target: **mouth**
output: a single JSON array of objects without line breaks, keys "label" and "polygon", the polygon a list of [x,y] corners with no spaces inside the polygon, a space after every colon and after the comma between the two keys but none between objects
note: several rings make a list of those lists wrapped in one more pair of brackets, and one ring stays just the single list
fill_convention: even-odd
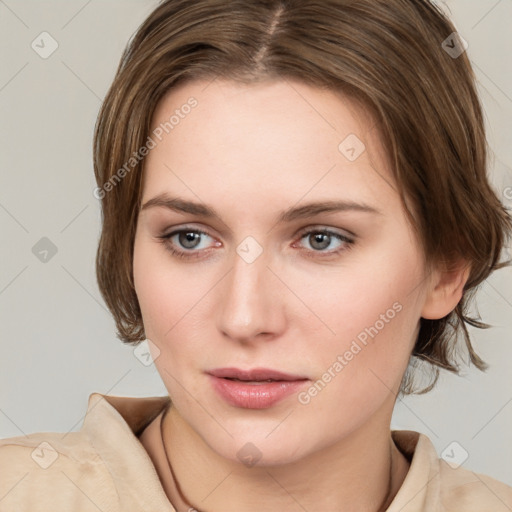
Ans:
[{"label": "mouth", "polygon": [[249,409],[263,409],[271,407],[302,388],[310,379],[304,376],[290,374],[274,370],[262,368],[247,370],[242,370],[235,368],[222,368],[205,372],[210,376],[213,387],[220,397],[230,405],[234,407]]},{"label": "mouth", "polygon": [[235,368],[221,368],[206,372],[214,377],[249,383],[273,382],[280,381],[293,381],[308,380],[308,378],[304,376],[295,375],[269,369],[261,368],[257,368],[249,370],[243,370]]}]

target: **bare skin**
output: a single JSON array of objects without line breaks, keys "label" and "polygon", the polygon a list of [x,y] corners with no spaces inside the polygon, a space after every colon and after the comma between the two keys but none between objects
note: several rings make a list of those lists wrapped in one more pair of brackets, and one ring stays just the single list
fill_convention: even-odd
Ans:
[{"label": "bare skin", "polygon": [[[163,412],[153,420],[139,437],[140,442],[143,444],[154,465],[164,490],[172,503],[177,510],[186,510],[190,506],[184,499],[177,487],[175,479],[168,464],[167,457],[162,441],[160,428]],[[382,509],[386,509],[389,505],[400,488],[408,472],[410,466],[409,462],[397,448],[391,439],[390,441],[391,447],[393,473],[391,489]],[[167,433],[167,438],[172,434],[165,428],[163,433]],[[218,468],[210,468],[214,472],[218,471]],[[293,505],[289,510],[294,510]],[[200,507],[199,503],[195,506]],[[269,484],[273,483],[269,480]],[[258,500],[258,496],[254,499]]]},{"label": "bare skin", "polygon": [[[174,90],[159,103],[152,125],[156,129],[193,96],[198,103],[146,156],[142,204],[134,246],[134,279],[148,340],[152,340],[155,364],[174,404],[163,424],[165,444],[184,501],[201,511],[384,511],[400,487],[408,471],[408,463],[391,440],[390,424],[397,393],[418,333],[420,318],[441,318],[453,310],[460,299],[469,270],[426,269],[422,250],[403,211],[380,135],[369,115],[355,103],[331,92],[284,81],[247,85],[219,81],[190,83]],[[302,376],[308,380],[302,390],[263,410],[232,406],[213,389],[208,371],[222,367],[267,368]],[[161,445],[158,417],[141,436],[172,504],[182,506]],[[278,219],[284,211],[309,203],[341,200],[371,207],[304,213],[301,217]],[[211,206],[218,216],[176,209],[147,202],[159,196]],[[236,249],[251,236],[263,251],[249,264]],[[236,454],[250,443],[261,456],[256,464],[248,468]],[[183,246],[179,230],[196,233],[197,247]],[[331,231],[319,246],[320,232]],[[313,388],[320,381],[325,385],[315,392]],[[357,139],[365,144],[357,151]],[[316,236],[304,232],[316,229]]]}]

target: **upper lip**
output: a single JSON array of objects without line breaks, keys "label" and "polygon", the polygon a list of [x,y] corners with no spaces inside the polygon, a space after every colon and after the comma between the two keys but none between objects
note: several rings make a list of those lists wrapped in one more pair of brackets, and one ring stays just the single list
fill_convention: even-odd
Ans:
[{"label": "upper lip", "polygon": [[248,370],[243,370],[236,368],[219,368],[206,372],[211,375],[220,378],[231,378],[246,381],[258,381],[273,380],[286,381],[307,380],[307,377],[297,375],[289,374],[275,370],[263,368],[256,368]]}]

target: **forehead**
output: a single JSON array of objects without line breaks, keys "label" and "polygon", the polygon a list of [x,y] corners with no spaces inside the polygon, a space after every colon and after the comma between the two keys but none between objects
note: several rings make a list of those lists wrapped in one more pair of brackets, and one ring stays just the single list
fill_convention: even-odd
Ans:
[{"label": "forehead", "polygon": [[364,107],[339,93],[288,80],[269,81],[256,84],[245,84],[229,81],[214,80],[190,82],[171,90],[159,103],[152,119],[151,135],[157,143],[146,159],[145,196],[160,192],[163,185],[174,191],[176,187],[189,195],[191,189],[211,194],[222,184],[254,198],[257,190],[269,194],[279,191],[293,201],[306,194],[323,194],[334,191],[357,191],[361,200],[377,196],[384,200],[386,195],[394,192],[386,154],[373,118]]},{"label": "forehead", "polygon": [[[336,149],[339,138],[352,133],[362,138],[378,135],[372,130],[375,123],[369,112],[360,104],[336,91],[314,87],[297,81],[285,80],[272,80],[251,84],[216,79],[212,81],[193,81],[172,89],[159,103],[153,116],[152,124],[155,129],[169,121],[173,113],[179,114],[179,119],[173,119],[172,135],[178,136],[184,125],[192,129],[200,129],[204,132],[212,128],[219,128],[222,132],[212,133],[212,137],[223,135],[231,137],[226,142],[244,139],[245,132],[232,128],[241,127],[251,130],[251,135],[260,135],[253,143],[262,142],[275,146],[285,142],[281,136],[277,141],[272,136],[276,134],[285,135],[292,142],[301,136],[314,137],[313,143],[322,138],[327,144],[333,141]],[[193,109],[187,106],[193,99],[197,104]],[[265,132],[271,135],[264,139]]]}]

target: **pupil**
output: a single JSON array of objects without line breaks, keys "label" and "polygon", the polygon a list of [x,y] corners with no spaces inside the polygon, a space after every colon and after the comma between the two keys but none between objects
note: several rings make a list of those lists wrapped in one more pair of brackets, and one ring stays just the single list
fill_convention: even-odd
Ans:
[{"label": "pupil", "polygon": [[326,234],[320,233],[316,233],[318,234],[311,235],[310,238],[311,246],[315,249],[324,249],[329,246],[330,240],[330,236]]},{"label": "pupil", "polygon": [[179,236],[179,241],[182,246],[186,248],[193,248],[196,246],[199,239],[199,234],[197,233],[190,232],[186,232],[184,233],[180,233]]}]

